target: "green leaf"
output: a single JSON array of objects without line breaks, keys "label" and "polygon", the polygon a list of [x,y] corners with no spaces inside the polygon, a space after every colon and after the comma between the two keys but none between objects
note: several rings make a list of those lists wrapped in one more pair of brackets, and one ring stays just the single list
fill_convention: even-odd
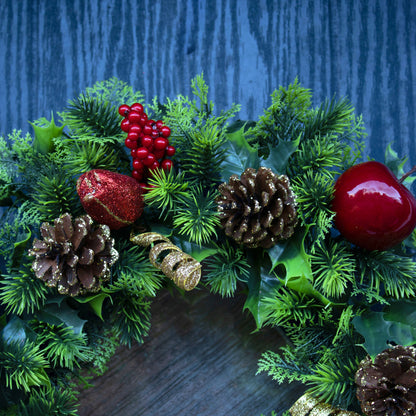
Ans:
[{"label": "green leaf", "polygon": [[233,132],[229,132],[225,135],[227,139],[224,145],[226,152],[226,157],[221,170],[221,180],[227,183],[231,175],[235,174],[239,176],[248,166],[257,169],[259,166],[259,159],[257,149],[251,146],[246,139],[244,135],[244,132],[245,126]]},{"label": "green leaf", "polygon": [[286,170],[289,159],[294,152],[298,149],[300,141],[300,135],[296,140],[288,141],[280,140],[277,146],[271,148],[270,144],[268,145],[269,149],[269,153],[268,157],[260,162],[261,166],[268,168],[270,168],[273,172],[283,174]]},{"label": "green leaf", "polygon": [[52,112],[50,124],[46,126],[41,126],[34,123],[30,123],[34,129],[35,134],[35,138],[33,142],[34,149],[41,153],[46,154],[52,151],[54,146],[53,143],[53,139],[61,136],[65,125],[59,127],[55,125],[53,114]]},{"label": "green leaf", "polygon": [[375,312],[371,311],[360,316],[356,316],[352,321],[355,328],[365,339],[363,346],[372,358],[385,349],[390,347],[392,342],[400,345],[407,346],[412,345],[416,343],[416,319],[415,302],[405,300],[401,300],[393,303],[385,312]]},{"label": "green leaf", "polygon": [[102,292],[97,294],[83,298],[84,297],[76,297],[74,298],[77,302],[82,303],[87,303],[92,309],[97,316],[103,321],[104,321],[103,317],[102,316],[102,310],[103,304],[106,298],[110,297],[111,299],[111,295],[107,293]]},{"label": "green leaf", "polygon": [[[399,158],[397,152],[392,149],[391,144],[388,145],[385,151],[385,163],[399,180],[405,173],[403,168],[408,159],[407,157]],[[416,176],[411,175],[406,178],[402,182],[406,187],[410,188],[416,178]]]},{"label": "green leaf", "polygon": [[26,250],[27,243],[28,243],[32,235],[30,229],[26,227],[26,232],[21,235],[20,236],[20,240],[14,243],[14,247],[13,252],[11,259],[12,259],[12,263],[11,267],[14,268],[18,267],[21,263],[21,261],[22,257]]},{"label": "green leaf", "polygon": [[218,252],[218,248],[212,248],[204,246],[200,246],[200,245],[189,241],[177,236],[173,236],[175,237],[171,237],[171,241],[183,251],[191,256],[196,260],[200,262],[206,258],[210,256],[214,255]]},{"label": "green leaf", "polygon": [[78,311],[70,307],[67,302],[62,302],[61,304],[57,303],[51,303],[45,306],[42,311],[39,311],[36,315],[37,319],[44,322],[48,323],[52,325],[59,325],[64,324],[65,326],[72,327],[75,334],[79,334],[82,333],[83,327],[87,321],[82,319],[78,317]]},{"label": "green leaf", "polygon": [[2,331],[3,340],[7,343],[17,342],[18,343],[24,343],[26,339],[26,333],[25,329],[26,327],[24,321],[16,316],[13,316],[11,320],[6,324]]},{"label": "green leaf", "polygon": [[270,263],[262,259],[263,255],[256,250],[247,254],[251,268],[247,283],[248,287],[248,295],[244,305],[243,310],[249,309],[255,320],[257,329],[258,331],[260,329],[267,318],[266,308],[262,300],[274,291],[278,287],[282,284],[275,274],[270,271]]},{"label": "green leaf", "polygon": [[271,271],[279,267],[279,274],[283,277],[285,286],[300,293],[303,293],[314,297],[319,300],[325,305],[332,303],[313,287],[313,282],[311,264],[311,257],[305,252],[304,243],[309,227],[305,227],[297,230],[293,237],[287,240],[283,243],[278,244],[267,250],[271,260]]}]

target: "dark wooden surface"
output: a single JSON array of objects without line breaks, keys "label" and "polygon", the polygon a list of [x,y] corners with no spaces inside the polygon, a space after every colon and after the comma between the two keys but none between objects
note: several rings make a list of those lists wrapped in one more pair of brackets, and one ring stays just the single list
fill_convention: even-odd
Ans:
[{"label": "dark wooden surface", "polygon": [[228,301],[199,290],[187,294],[185,298],[174,297],[165,291],[152,306],[152,328],[148,337],[143,345],[119,349],[106,374],[94,380],[94,388],[82,391],[79,397],[81,416],[111,415],[138,416],[158,415],[181,416],[221,416],[225,415],[252,416],[269,415],[273,409],[280,415],[283,410],[289,408],[302,391],[299,385],[294,384],[279,386],[265,374],[256,375],[258,358],[265,349],[277,350],[286,341],[275,330],[267,329],[254,333],[255,325],[252,317],[242,313],[243,295]]},{"label": "dark wooden surface", "polygon": [[[312,89],[316,105],[329,96],[347,96],[364,119],[368,134],[368,154],[382,161],[384,146],[394,141],[396,150],[416,165],[415,139],[416,121],[416,0],[162,0],[0,0],[0,134],[7,134],[14,128],[31,131],[28,121],[62,110],[68,100],[96,82],[116,76],[144,93],[148,102],[157,94],[160,98],[190,94],[190,79],[203,71],[218,111],[229,107],[233,101],[242,104],[240,119],[257,119],[263,108],[270,104],[270,95],[276,87],[293,82],[296,76],[304,86]],[[290,386],[279,386],[264,375],[255,376],[257,359],[264,349],[278,346],[283,340],[276,334],[262,333],[249,336],[253,324],[250,318],[242,319],[241,300],[229,303],[215,298],[196,299],[191,294],[192,304],[167,296],[158,299],[153,306],[153,324],[149,340],[142,346],[119,350],[107,375],[95,381],[95,388],[82,393],[80,399],[81,415],[190,415],[233,416],[269,414],[271,409],[277,410],[279,415],[298,395]]]}]

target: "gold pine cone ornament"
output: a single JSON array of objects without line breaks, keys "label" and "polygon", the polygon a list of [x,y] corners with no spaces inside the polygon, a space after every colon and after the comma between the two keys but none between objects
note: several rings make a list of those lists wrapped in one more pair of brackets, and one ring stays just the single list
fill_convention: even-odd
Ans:
[{"label": "gold pine cone ornament", "polygon": [[53,225],[46,222],[41,225],[40,230],[42,239],[34,239],[32,247],[29,251],[29,255],[35,256],[32,267],[37,278],[42,279],[49,287],[56,287],[59,293],[72,296],[82,295],[88,292],[99,292],[102,282],[110,279],[110,267],[117,261],[119,254],[114,248],[114,240],[111,236],[109,226],[101,224],[95,224],[89,215],[84,215],[73,220],[70,214],[66,213],[55,219]]},{"label": "gold pine cone ornament", "polygon": [[237,243],[242,244],[250,248],[262,247],[269,248],[273,246],[279,241],[287,239],[293,235],[297,222],[296,198],[291,188],[289,178],[285,175],[277,175],[270,169],[263,166],[258,169],[248,168],[242,173],[240,178],[236,175],[231,176],[228,183],[223,183],[218,187],[220,195],[216,198],[221,223],[226,235],[234,239]]}]

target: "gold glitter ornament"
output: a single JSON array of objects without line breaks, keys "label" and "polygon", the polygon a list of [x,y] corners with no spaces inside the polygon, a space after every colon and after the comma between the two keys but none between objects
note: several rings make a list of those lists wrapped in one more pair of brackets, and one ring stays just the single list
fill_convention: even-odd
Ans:
[{"label": "gold glitter ornament", "polygon": [[145,247],[151,246],[149,254],[149,259],[152,264],[161,271],[179,287],[187,291],[194,289],[198,284],[201,277],[201,264],[191,256],[172,243],[168,238],[158,233],[150,232],[134,235],[133,233],[129,239],[135,244]]},{"label": "gold glitter ornament", "polygon": [[89,215],[84,215],[73,219],[68,212],[55,219],[53,225],[45,222],[40,226],[41,239],[34,238],[32,247],[29,251],[29,256],[35,256],[32,267],[36,277],[44,281],[47,286],[56,287],[60,294],[73,296],[82,295],[89,292],[96,292],[100,290],[102,282],[110,280],[110,269],[120,256],[114,247],[114,240],[111,236],[109,226],[100,224],[95,224]]},{"label": "gold glitter ornament", "polygon": [[347,411],[342,409],[336,408],[324,402],[323,402],[307,393],[306,393],[298,399],[290,409],[289,412],[292,416],[361,416],[356,413],[351,411]]}]

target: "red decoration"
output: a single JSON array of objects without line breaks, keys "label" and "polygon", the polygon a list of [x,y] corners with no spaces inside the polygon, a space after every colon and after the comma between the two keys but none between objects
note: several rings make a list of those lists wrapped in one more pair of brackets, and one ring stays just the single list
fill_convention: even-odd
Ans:
[{"label": "red decoration", "polygon": [[353,166],[342,174],[335,184],[334,197],[332,208],[335,213],[335,226],[347,240],[367,250],[386,250],[398,244],[411,234],[416,225],[416,201],[411,193],[395,176],[386,166],[379,162],[371,161]]},{"label": "red decoration", "polygon": [[131,150],[132,162],[133,167],[132,172],[132,176],[140,185],[143,189],[143,191],[147,191],[146,181],[152,174],[154,169],[159,169],[170,170],[173,166],[173,162],[166,158],[175,155],[175,148],[169,144],[168,138],[171,133],[170,128],[164,124],[162,120],[156,120],[148,119],[143,107],[140,103],[135,103],[130,106],[123,104],[118,109],[120,115],[124,117],[120,125],[122,131],[128,133],[125,142],[125,146]]},{"label": "red decoration", "polygon": [[95,169],[81,175],[77,182],[77,191],[86,212],[97,222],[101,224],[106,224],[112,229],[118,229],[131,224],[140,217],[143,211],[143,201],[141,188],[137,181],[131,177],[117,173],[101,169]]}]

